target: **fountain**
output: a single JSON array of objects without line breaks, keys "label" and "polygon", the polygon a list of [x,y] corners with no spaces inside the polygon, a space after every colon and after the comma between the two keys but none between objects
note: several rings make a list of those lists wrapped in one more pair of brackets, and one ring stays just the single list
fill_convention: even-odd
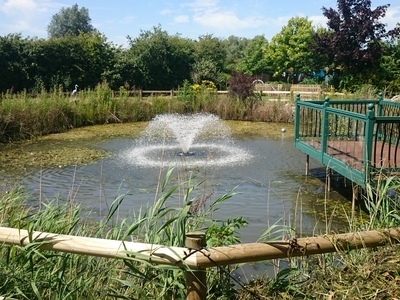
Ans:
[{"label": "fountain", "polygon": [[218,166],[238,164],[246,161],[251,158],[251,154],[237,146],[234,143],[229,130],[223,122],[216,116],[212,114],[191,114],[187,115],[173,114],[157,115],[150,123],[136,143],[135,147],[126,150],[121,153],[123,160],[132,165],[145,167],[176,166],[183,164],[187,167],[208,166]]}]

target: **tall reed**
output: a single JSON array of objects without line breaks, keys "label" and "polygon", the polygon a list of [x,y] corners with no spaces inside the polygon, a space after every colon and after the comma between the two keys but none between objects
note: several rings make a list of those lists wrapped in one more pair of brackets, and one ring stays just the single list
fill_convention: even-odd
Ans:
[{"label": "tall reed", "polygon": [[382,173],[378,177],[377,181],[366,186],[366,193],[363,195],[365,206],[368,212],[369,219],[366,223],[367,229],[388,228],[400,226],[400,179],[396,176],[388,176]]}]

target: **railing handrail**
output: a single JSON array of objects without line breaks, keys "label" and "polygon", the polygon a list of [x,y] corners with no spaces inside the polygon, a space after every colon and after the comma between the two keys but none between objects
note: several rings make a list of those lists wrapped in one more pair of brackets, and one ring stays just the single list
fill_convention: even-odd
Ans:
[{"label": "railing handrail", "polygon": [[389,116],[376,116],[375,118],[377,122],[384,123],[400,123],[400,121],[399,117]]},{"label": "railing handrail", "polygon": [[[367,100],[333,100],[329,99],[329,103],[332,104],[368,104],[372,103],[374,104],[378,104],[379,100],[371,100],[373,99]],[[304,103],[309,103],[322,105],[326,100],[300,100],[300,102],[303,106]],[[385,104],[387,103],[392,104],[396,102],[388,101],[384,101],[383,104]]]},{"label": "railing handrail", "polygon": [[300,101],[295,103],[299,105],[300,106],[309,107],[313,108],[317,110],[322,110],[323,108],[323,106],[321,104],[325,103],[323,101],[320,105],[320,103],[314,103],[317,101]]},{"label": "railing handrail", "polygon": [[355,119],[362,121],[366,121],[367,119],[366,114],[363,114],[355,112],[344,110],[332,107],[327,107],[325,108],[327,113],[335,114]]}]

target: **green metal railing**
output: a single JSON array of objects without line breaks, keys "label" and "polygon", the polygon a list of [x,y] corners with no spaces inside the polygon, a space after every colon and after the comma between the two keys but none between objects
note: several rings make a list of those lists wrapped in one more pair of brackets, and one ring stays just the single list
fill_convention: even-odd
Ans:
[{"label": "green metal railing", "polygon": [[335,171],[363,187],[375,177],[379,172],[391,173],[400,171],[400,144],[400,103],[383,100],[382,93],[377,100],[350,100],[330,101],[328,97],[323,101],[301,101],[299,94],[296,98],[295,121],[295,147]]}]

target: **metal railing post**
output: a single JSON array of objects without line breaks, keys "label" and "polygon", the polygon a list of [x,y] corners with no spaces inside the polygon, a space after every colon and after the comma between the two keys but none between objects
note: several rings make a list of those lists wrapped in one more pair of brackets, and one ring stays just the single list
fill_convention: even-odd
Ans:
[{"label": "metal railing post", "polygon": [[368,109],[366,115],[366,122],[365,137],[364,156],[363,163],[364,161],[365,178],[365,182],[368,182],[370,177],[371,165],[372,152],[373,134],[374,127],[376,119],[375,116],[374,108],[374,104],[370,103],[368,106]]},{"label": "metal railing post", "polygon": [[383,98],[383,93],[381,92],[379,92],[378,97],[377,105],[378,104],[377,116],[382,116],[382,109],[383,109],[382,105],[383,105],[382,103],[384,99]]},{"label": "metal railing post", "polygon": [[[383,105],[382,103],[384,99],[383,98],[383,94],[381,91],[378,95],[377,108],[377,112],[376,116],[382,116],[383,114]],[[376,139],[381,140],[381,129],[379,125],[378,126],[376,135]]]},{"label": "metal railing post", "polygon": [[301,100],[300,98],[300,94],[298,94],[296,95],[295,108],[295,125],[294,136],[295,142],[299,141],[299,137],[300,121],[300,104],[299,104]]},{"label": "metal railing post", "polygon": [[323,111],[323,118],[322,123],[323,121],[322,128],[321,147],[321,162],[323,162],[324,154],[326,153],[327,147],[327,143],[329,127],[329,123],[327,109],[329,106],[329,97],[326,97],[323,106],[324,104]]}]

